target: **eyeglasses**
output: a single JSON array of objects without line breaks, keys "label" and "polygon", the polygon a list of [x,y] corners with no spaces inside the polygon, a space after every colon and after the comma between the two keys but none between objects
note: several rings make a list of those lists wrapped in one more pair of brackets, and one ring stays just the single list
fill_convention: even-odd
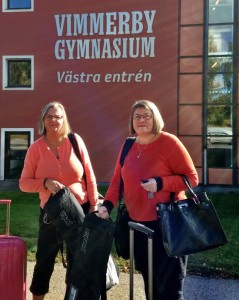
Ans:
[{"label": "eyeglasses", "polygon": [[144,121],[145,120],[148,121],[153,117],[152,113],[151,115],[146,113],[146,114],[141,115],[139,114],[135,114],[133,117],[134,120],[136,121],[140,121],[142,117]]},{"label": "eyeglasses", "polygon": [[49,121],[54,119],[56,120],[60,120],[64,117],[59,115],[51,116],[53,115],[48,115],[44,117]]}]

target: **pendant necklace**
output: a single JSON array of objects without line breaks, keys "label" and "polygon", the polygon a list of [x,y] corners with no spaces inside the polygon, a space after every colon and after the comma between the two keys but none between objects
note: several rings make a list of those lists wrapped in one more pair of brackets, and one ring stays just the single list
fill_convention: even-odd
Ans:
[{"label": "pendant necklace", "polygon": [[53,152],[57,159],[59,159],[59,155],[58,148],[61,143],[62,143],[63,139],[61,137],[56,143],[50,142],[45,136],[45,141],[52,152]]},{"label": "pendant necklace", "polygon": [[139,142],[137,142],[138,150],[139,152],[137,156],[137,159],[139,159],[142,153],[146,148],[148,145],[147,143],[144,148],[141,150],[139,144]]},{"label": "pendant necklace", "polygon": [[140,145],[139,141],[139,137],[137,137],[137,142],[138,152],[139,152],[137,156],[137,158],[138,160],[143,152],[147,147],[153,140],[155,136],[155,134],[154,134],[151,140],[146,144],[142,150],[141,150],[139,145]]}]

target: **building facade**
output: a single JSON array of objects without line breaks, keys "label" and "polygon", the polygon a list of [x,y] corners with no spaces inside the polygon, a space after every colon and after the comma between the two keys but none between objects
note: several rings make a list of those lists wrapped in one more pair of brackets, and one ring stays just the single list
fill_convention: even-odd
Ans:
[{"label": "building facade", "polygon": [[26,151],[30,144],[39,137],[37,130],[37,122],[42,106],[53,100],[61,101],[65,106],[73,130],[81,135],[88,148],[98,182],[109,182],[111,177],[120,146],[128,135],[128,123],[131,106],[137,99],[148,99],[157,103],[165,121],[165,130],[175,134],[181,139],[190,153],[196,166],[201,184],[211,186],[237,187],[239,182],[238,139],[238,5],[238,0],[176,0],[158,1],[154,0],[110,1],[93,1],[73,0],[69,2],[52,0],[48,3],[34,0],[2,0],[2,9],[0,17],[0,80],[2,84],[0,91],[0,180],[19,179]]}]

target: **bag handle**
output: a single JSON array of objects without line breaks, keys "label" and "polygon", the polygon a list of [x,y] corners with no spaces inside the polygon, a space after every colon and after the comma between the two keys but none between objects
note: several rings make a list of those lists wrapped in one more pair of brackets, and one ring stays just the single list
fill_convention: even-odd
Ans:
[{"label": "bag handle", "polygon": [[194,191],[193,190],[191,186],[190,182],[187,177],[187,176],[182,174],[180,175],[187,187],[192,196],[193,200],[194,198],[195,203],[199,204],[200,202],[200,201],[198,197]]},{"label": "bag handle", "polygon": [[[199,198],[198,197],[192,188],[190,182],[187,177],[186,175],[182,174],[180,174],[181,177],[186,185],[189,192],[190,192],[192,199],[196,202],[194,203],[199,204],[200,202]],[[172,192],[170,194],[170,205],[174,205],[173,204],[175,201],[175,194],[176,193]]]}]

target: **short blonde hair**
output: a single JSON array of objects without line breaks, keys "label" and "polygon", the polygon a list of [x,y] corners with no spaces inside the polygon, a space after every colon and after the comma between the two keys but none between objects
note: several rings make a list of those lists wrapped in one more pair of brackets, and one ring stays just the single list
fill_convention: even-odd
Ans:
[{"label": "short blonde hair", "polygon": [[59,107],[62,111],[63,120],[63,124],[61,129],[60,131],[61,135],[66,136],[71,132],[71,128],[68,120],[64,106],[59,102],[57,101],[53,101],[49,103],[42,109],[38,124],[38,133],[41,135],[46,135],[46,131],[44,123],[44,119],[49,109],[55,107]]},{"label": "short blonde hair", "polygon": [[164,122],[160,112],[157,106],[152,102],[148,100],[137,100],[133,105],[131,111],[129,123],[129,130],[130,134],[134,134],[136,133],[134,128],[133,125],[133,116],[136,109],[141,108],[145,108],[150,110],[153,116],[153,124],[152,133],[156,133],[155,134],[159,132],[163,129],[164,125]]}]

